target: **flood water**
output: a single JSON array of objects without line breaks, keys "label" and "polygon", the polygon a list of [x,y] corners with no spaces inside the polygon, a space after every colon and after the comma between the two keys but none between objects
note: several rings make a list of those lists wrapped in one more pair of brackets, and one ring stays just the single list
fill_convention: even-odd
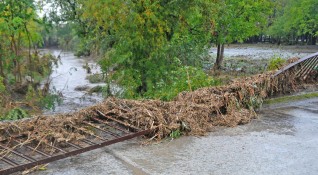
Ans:
[{"label": "flood water", "polygon": [[104,85],[103,83],[95,84],[90,83],[86,78],[87,74],[86,69],[82,68],[88,61],[88,65],[92,68],[92,73],[100,73],[101,71],[97,64],[92,61],[88,59],[80,58],[76,57],[72,52],[61,52],[61,50],[47,50],[44,52],[49,52],[57,57],[60,55],[60,61],[57,67],[54,67],[51,75],[50,76],[51,81],[50,88],[53,93],[61,93],[63,101],[61,105],[56,106],[55,110],[45,111],[46,114],[74,112],[84,107],[90,106],[102,101],[103,99],[102,94],[89,94],[85,91],[76,91],[75,88],[79,86],[87,86],[91,88],[100,85]]},{"label": "flood water", "polygon": [[[104,84],[92,84],[86,79],[87,73],[83,66],[87,63],[92,69],[92,73],[100,73],[101,71],[98,65],[93,60],[86,58],[78,58],[71,52],[61,52],[61,50],[44,50],[44,52],[50,52],[57,57],[59,54],[61,59],[58,66],[53,68],[53,73],[49,76],[52,80],[50,86],[51,91],[61,93],[63,101],[61,105],[57,106],[54,111],[45,111],[46,114],[65,113],[73,112],[85,107],[93,105],[104,100],[101,94],[89,94],[85,91],[76,91],[75,88],[81,86],[87,86],[91,88],[100,85],[106,85]],[[232,45],[225,47],[225,59],[242,59],[240,58],[249,59],[269,59],[275,56],[279,56],[286,59],[292,57],[303,57],[313,53],[318,52],[318,46],[283,46],[285,47],[269,45]],[[213,56],[216,56],[216,48],[212,48],[209,53]],[[112,87],[112,91],[120,91],[118,87]],[[208,67],[211,67],[211,65],[214,61],[209,61]]]},{"label": "flood water", "polygon": [[[275,57],[279,57],[285,59],[296,57],[302,58],[310,54],[318,52],[318,46],[280,46],[276,45],[258,44],[235,44],[237,45],[233,45],[225,46],[224,55],[225,59],[234,58],[235,58],[258,59],[256,60],[265,59],[269,59]],[[210,53],[213,57],[216,57],[217,51],[217,49],[218,48],[215,47],[211,48]]]}]

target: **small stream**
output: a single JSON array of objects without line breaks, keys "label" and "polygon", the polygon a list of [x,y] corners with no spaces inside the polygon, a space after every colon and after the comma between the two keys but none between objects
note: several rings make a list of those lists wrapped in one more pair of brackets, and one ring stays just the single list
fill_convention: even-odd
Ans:
[{"label": "small stream", "polygon": [[62,104],[56,106],[54,110],[46,111],[45,110],[45,114],[63,113],[67,113],[77,111],[82,108],[93,105],[103,100],[102,95],[94,93],[90,95],[85,91],[79,91],[75,90],[76,87],[81,86],[87,86],[91,88],[100,85],[106,85],[102,83],[92,84],[86,79],[87,73],[83,67],[88,61],[88,64],[91,68],[92,74],[101,72],[100,68],[97,64],[92,61],[88,59],[81,58],[75,57],[73,52],[61,52],[61,50],[46,50],[43,52],[49,52],[55,56],[60,55],[60,61],[58,66],[53,68],[52,74],[50,76],[51,80],[50,86],[50,90],[56,93],[57,92],[61,94],[63,99]]}]

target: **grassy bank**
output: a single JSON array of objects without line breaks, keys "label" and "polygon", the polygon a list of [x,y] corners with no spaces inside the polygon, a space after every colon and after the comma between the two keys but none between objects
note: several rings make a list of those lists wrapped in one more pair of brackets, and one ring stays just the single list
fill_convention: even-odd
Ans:
[{"label": "grassy bank", "polygon": [[264,100],[264,104],[267,105],[274,105],[274,104],[290,102],[301,100],[307,99],[314,98],[318,97],[318,91],[315,92],[305,93],[288,96],[285,96],[274,98]]}]

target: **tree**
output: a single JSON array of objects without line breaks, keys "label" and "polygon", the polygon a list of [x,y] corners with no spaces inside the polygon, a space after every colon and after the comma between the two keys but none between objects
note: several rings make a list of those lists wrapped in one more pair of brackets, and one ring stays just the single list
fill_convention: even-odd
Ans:
[{"label": "tree", "polygon": [[272,4],[270,0],[246,0],[242,1],[232,0],[221,0],[217,2],[217,17],[216,17],[212,27],[213,33],[213,41],[217,46],[217,56],[216,61],[214,65],[214,69],[219,69],[223,61],[224,53],[224,44],[231,43],[235,41],[242,42],[249,37],[256,35],[261,32],[264,26],[266,26],[268,18],[271,12],[271,8]]},{"label": "tree", "polygon": [[[162,84],[166,84],[173,83],[171,78],[172,72],[177,70],[180,66],[189,65],[199,65],[199,58],[207,51],[211,32],[211,23],[213,19],[214,2],[207,0],[178,0],[174,1],[164,0],[159,1],[147,0],[120,0],[116,1],[108,0],[101,1],[97,0],[83,1],[85,0],[78,0],[75,6],[82,7],[77,9],[76,15],[77,21],[85,24],[83,28],[78,27],[78,33],[87,41],[92,43],[90,49],[96,51],[102,55],[100,63],[104,72],[109,72],[110,69],[115,70],[111,77],[125,87],[126,97],[133,97],[145,94],[156,89]],[[72,4],[63,4],[60,8],[67,10]],[[70,19],[75,15],[69,15]]]},{"label": "tree", "polygon": [[279,38],[290,39],[294,42],[298,42],[299,36],[303,42],[306,38],[308,44],[315,45],[317,40],[318,32],[318,26],[316,21],[318,21],[317,9],[318,7],[318,1],[314,0],[291,0],[287,2],[289,3],[284,3],[280,12],[280,13],[269,28],[268,33],[273,36]]},{"label": "tree", "polygon": [[1,58],[0,65],[0,70],[1,76],[6,79],[6,75],[13,72],[15,78],[15,82],[22,83],[22,68],[24,61],[22,53],[23,51],[22,47],[27,47],[28,51],[27,64],[32,69],[33,64],[31,56],[31,48],[41,42],[41,37],[39,33],[40,29],[39,24],[40,20],[37,19],[36,12],[36,8],[33,0],[22,0],[16,1],[8,0],[4,0],[0,2],[0,42],[0,54]]}]

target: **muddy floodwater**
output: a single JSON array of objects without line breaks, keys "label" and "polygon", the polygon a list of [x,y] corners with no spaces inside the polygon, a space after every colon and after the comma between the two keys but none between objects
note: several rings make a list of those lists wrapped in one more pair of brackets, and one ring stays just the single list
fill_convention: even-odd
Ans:
[{"label": "muddy floodwater", "polygon": [[56,57],[60,56],[60,60],[57,67],[53,67],[53,71],[50,76],[51,80],[50,89],[55,93],[60,93],[62,100],[62,104],[58,105],[53,111],[46,111],[47,114],[56,113],[65,113],[77,111],[79,109],[88,106],[93,105],[103,100],[102,94],[90,94],[85,91],[79,91],[75,90],[76,87],[85,86],[90,88],[94,87],[98,85],[106,85],[103,83],[93,84],[89,82],[86,78],[87,74],[86,69],[82,67],[87,63],[91,68],[92,72],[91,74],[101,73],[99,66],[95,62],[90,59],[84,58],[79,58],[75,56],[72,52],[61,52],[61,50],[45,50],[45,52],[50,52]]},{"label": "muddy floodwater", "polygon": [[[225,59],[236,58],[255,59],[259,60],[262,59],[269,59],[275,57],[279,57],[285,59],[291,58],[293,57],[297,57],[301,58],[310,54],[318,52],[318,45],[314,46],[284,46],[265,44],[255,44],[251,45],[247,44],[237,44],[233,45],[227,45],[225,46],[224,55]],[[217,50],[216,47],[214,47],[210,49],[210,54],[215,57],[216,57]]]}]

